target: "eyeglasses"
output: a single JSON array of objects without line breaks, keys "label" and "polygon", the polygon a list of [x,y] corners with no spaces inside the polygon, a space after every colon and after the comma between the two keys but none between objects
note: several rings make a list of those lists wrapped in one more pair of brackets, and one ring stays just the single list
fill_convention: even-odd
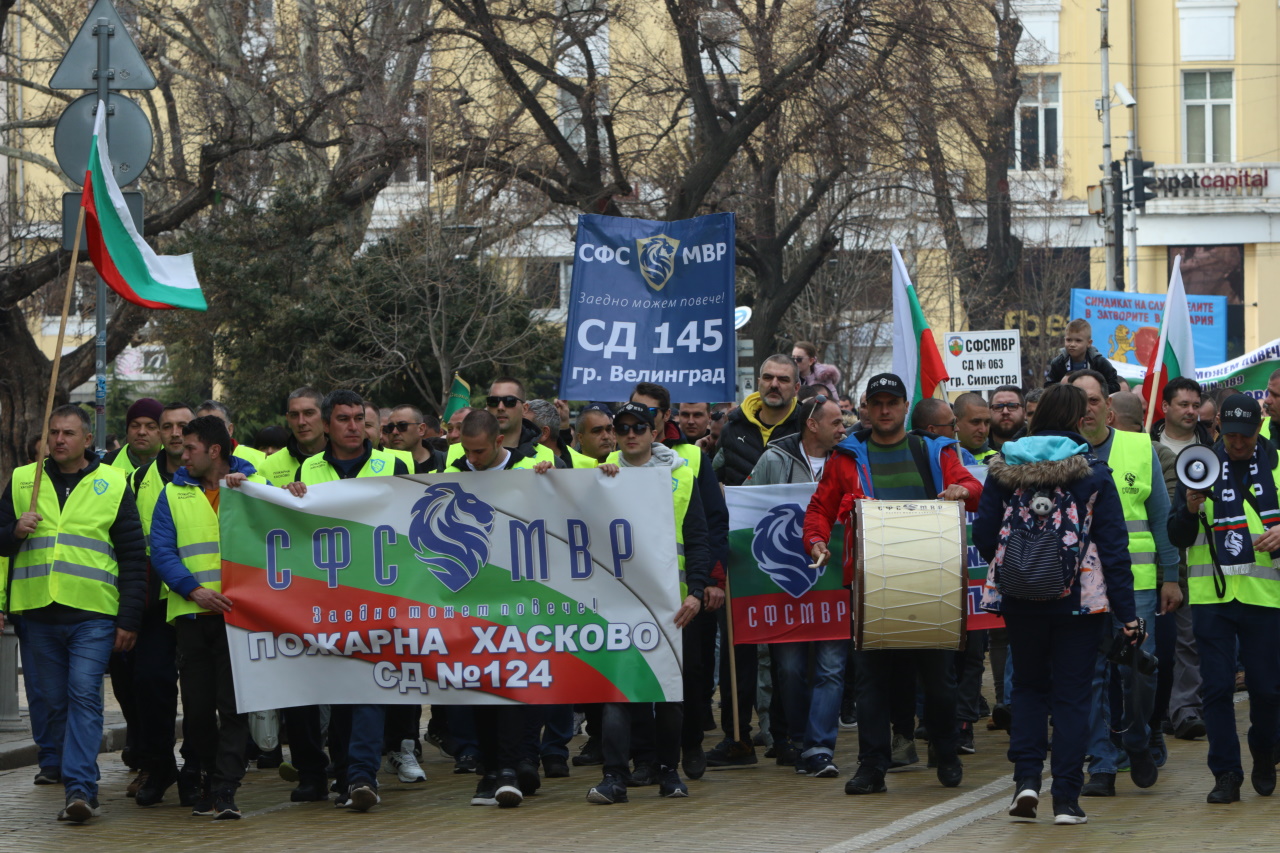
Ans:
[{"label": "eyeglasses", "polygon": [[381,427],[382,433],[388,435],[395,431],[406,432],[410,427],[420,425],[422,422],[413,422],[401,421],[399,422],[391,422]]},{"label": "eyeglasses", "polygon": [[806,419],[806,420],[814,418],[817,409],[828,401],[828,398],[824,395],[819,394],[814,396],[812,399],[813,404],[812,404],[810,412]]},{"label": "eyeglasses", "polygon": [[951,422],[943,424],[936,424],[930,425],[933,427],[939,429],[955,429],[959,420],[953,419]]},{"label": "eyeglasses", "polygon": [[1008,403],[993,404],[989,407],[994,411],[1005,411],[1003,410],[1015,411],[1022,408],[1022,404],[1018,402],[1006,402]]},{"label": "eyeglasses", "polygon": [[518,404],[525,401],[513,395],[507,395],[505,396],[488,396],[486,400],[488,408],[496,408],[501,405],[507,408],[513,408]]},{"label": "eyeglasses", "polygon": [[640,436],[646,434],[650,428],[648,424],[642,423],[636,423],[632,424],[614,424],[614,431],[619,435],[625,436],[634,432],[635,435]]}]

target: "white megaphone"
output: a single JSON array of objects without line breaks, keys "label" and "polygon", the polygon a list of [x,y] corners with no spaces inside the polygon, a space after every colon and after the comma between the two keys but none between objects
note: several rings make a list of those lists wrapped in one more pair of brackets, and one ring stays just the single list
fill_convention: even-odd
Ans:
[{"label": "white megaphone", "polygon": [[1191,445],[1181,451],[1177,456],[1175,468],[1178,479],[1186,488],[1202,491],[1209,491],[1221,475],[1221,463],[1213,449],[1203,445]]}]

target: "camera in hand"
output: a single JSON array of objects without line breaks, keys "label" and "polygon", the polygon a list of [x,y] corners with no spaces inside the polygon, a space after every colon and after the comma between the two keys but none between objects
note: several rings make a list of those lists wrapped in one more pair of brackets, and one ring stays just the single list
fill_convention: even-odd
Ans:
[{"label": "camera in hand", "polygon": [[1109,662],[1132,667],[1145,676],[1157,672],[1158,661],[1156,657],[1141,648],[1146,636],[1145,620],[1139,619],[1136,638],[1128,636],[1123,632],[1116,633],[1107,656]]}]

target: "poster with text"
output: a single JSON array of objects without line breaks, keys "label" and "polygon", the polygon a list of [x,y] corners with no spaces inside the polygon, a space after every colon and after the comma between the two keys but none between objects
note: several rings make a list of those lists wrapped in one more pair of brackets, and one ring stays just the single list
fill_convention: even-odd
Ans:
[{"label": "poster with text", "polygon": [[[1071,292],[1071,319],[1086,319],[1090,324],[1094,347],[1106,357],[1116,361],[1143,365],[1158,341],[1165,300],[1165,294],[1129,293],[1074,288]],[[1227,299],[1222,296],[1192,296],[1189,292],[1187,299],[1191,322],[1196,364],[1217,364],[1227,359]]]}]

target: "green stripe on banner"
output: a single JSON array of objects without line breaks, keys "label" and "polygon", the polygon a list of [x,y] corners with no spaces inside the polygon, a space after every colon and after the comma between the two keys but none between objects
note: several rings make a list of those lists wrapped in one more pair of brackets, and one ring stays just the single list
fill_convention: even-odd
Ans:
[{"label": "green stripe on banner", "polygon": [[[754,532],[750,529],[740,529],[729,532],[730,560],[735,569],[732,578],[732,594],[736,598],[754,595],[769,595],[785,592],[770,575],[759,568],[752,551]],[[838,525],[834,528],[829,546],[831,557],[824,571],[813,586],[812,590],[834,590],[842,587],[843,531],[842,526]]]}]

